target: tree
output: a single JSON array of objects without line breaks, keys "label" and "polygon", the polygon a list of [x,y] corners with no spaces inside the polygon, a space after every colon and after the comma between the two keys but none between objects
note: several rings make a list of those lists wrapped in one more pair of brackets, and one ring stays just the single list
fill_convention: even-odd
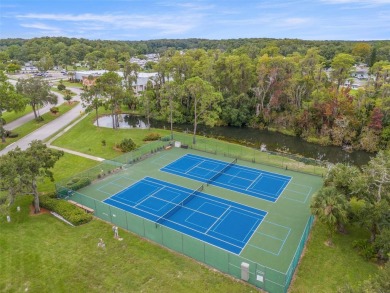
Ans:
[{"label": "tree", "polygon": [[350,72],[355,62],[354,57],[349,54],[342,53],[338,53],[333,59],[331,65],[332,70],[331,74],[332,78],[337,84],[337,90],[339,90],[340,86],[344,83],[346,79],[350,77]]},{"label": "tree", "polygon": [[197,143],[196,142],[196,133],[197,127],[199,123],[204,123],[209,126],[214,126],[218,119],[221,111],[219,104],[222,100],[222,96],[220,92],[215,91],[212,85],[198,77],[187,79],[184,85],[188,96],[187,96],[191,109],[193,117],[193,123],[194,127],[193,134],[193,144]]},{"label": "tree", "polygon": [[313,215],[317,216],[318,220],[327,226],[329,234],[327,243],[332,246],[332,240],[334,231],[336,227],[344,226],[342,225],[347,222],[347,217],[348,203],[345,197],[341,194],[333,187],[324,187],[319,190],[312,200],[310,208]]},{"label": "tree", "polygon": [[104,68],[109,71],[114,72],[118,70],[119,70],[119,66],[118,62],[114,59],[110,58],[112,59],[107,59],[104,64]]},{"label": "tree", "polygon": [[352,54],[358,58],[358,60],[367,64],[369,63],[371,55],[372,48],[370,44],[366,43],[356,43],[353,48],[352,50]]},{"label": "tree", "polygon": [[[360,221],[364,226],[368,228],[371,234],[370,239],[371,243],[375,241],[378,234],[381,234],[381,223],[386,223],[389,217],[390,189],[390,151],[379,151],[375,158],[371,159],[367,165],[363,169],[364,186],[364,190],[361,189],[361,197],[365,200],[365,205],[360,215]],[[388,228],[390,227],[389,222],[384,226]]]},{"label": "tree", "polygon": [[85,88],[83,93],[81,93],[80,97],[82,102],[82,106],[85,107],[85,111],[88,112],[95,110],[96,119],[97,127],[99,127],[99,117],[98,113],[99,107],[101,107],[103,104],[99,90],[97,86],[93,85],[88,88]]},{"label": "tree", "polygon": [[140,67],[138,64],[129,62],[130,61],[125,61],[123,67],[123,76],[124,86],[126,90],[125,96],[124,99],[124,103],[128,105],[129,109],[135,110],[134,109],[136,108],[138,101],[133,87],[137,82],[138,76],[139,70],[140,72]]},{"label": "tree", "polygon": [[10,73],[14,73],[21,70],[21,66],[19,64],[11,63],[7,65],[6,70],[6,71]]},{"label": "tree", "polygon": [[15,112],[22,111],[25,107],[28,101],[24,97],[16,92],[14,86],[7,81],[7,78],[4,72],[0,71],[0,131],[2,142],[5,142],[5,136],[6,132],[4,128],[4,120],[2,116],[3,111],[17,111]]},{"label": "tree", "polygon": [[379,151],[376,157],[371,159],[367,165],[363,169],[363,173],[367,180],[368,185],[367,186],[369,192],[371,196],[370,199],[371,202],[379,202],[382,198],[390,201],[390,151]]},{"label": "tree", "polygon": [[19,79],[16,85],[17,92],[21,94],[27,98],[33,110],[35,118],[38,119],[38,109],[44,105],[49,104],[56,104],[58,100],[57,96],[50,92],[50,86],[48,82],[38,77],[33,77],[26,79]]},{"label": "tree", "polygon": [[96,84],[97,89],[102,97],[105,101],[104,106],[111,110],[113,129],[116,129],[119,125],[118,113],[120,112],[120,106],[123,101],[124,96],[124,89],[122,85],[122,79],[117,73],[113,72],[106,72],[101,76],[97,79]]},{"label": "tree", "polygon": [[354,187],[355,183],[358,179],[361,174],[360,170],[355,166],[351,166],[341,163],[337,164],[331,168],[327,174],[324,182],[326,186],[334,186],[341,194],[345,195],[348,200],[354,195]]},{"label": "tree", "polygon": [[151,80],[150,79],[147,83],[146,88],[142,93],[140,98],[141,106],[141,110],[146,117],[147,119],[147,125],[149,129],[150,127],[150,119],[152,115],[156,112],[156,92],[153,88],[153,84]]},{"label": "tree", "polygon": [[173,123],[181,120],[183,117],[180,106],[181,106],[179,99],[182,95],[183,87],[178,84],[174,82],[168,82],[163,85],[161,91],[162,100],[161,101],[161,107],[160,114],[163,119],[168,120],[170,124],[171,136],[171,140],[173,140]]},{"label": "tree", "polygon": [[18,148],[9,152],[5,157],[0,159],[0,179],[4,188],[9,191],[10,197],[14,197],[17,195],[17,191],[26,194],[32,194],[34,197],[34,207],[35,213],[40,213],[39,199],[39,195],[37,187],[37,183],[45,178],[48,178],[52,181],[54,181],[53,174],[51,171],[55,164],[64,153],[63,152],[47,148],[47,146],[40,141],[35,140],[31,142],[29,147],[24,152]]},{"label": "tree", "polygon": [[18,194],[22,194],[25,192],[24,187],[21,183],[21,175],[19,161],[23,156],[23,152],[19,148],[15,148],[17,149],[11,151],[0,157],[0,182],[2,190],[6,191],[7,195],[4,204],[7,208],[13,204],[15,199]]},{"label": "tree", "polygon": [[72,91],[68,90],[70,89],[65,89],[64,92],[64,101],[65,99],[68,103],[69,105],[72,99]]},{"label": "tree", "polygon": [[51,57],[50,53],[47,53],[39,60],[38,65],[38,69],[40,69],[42,71],[46,71],[53,68],[54,64],[54,62],[52,56]]}]

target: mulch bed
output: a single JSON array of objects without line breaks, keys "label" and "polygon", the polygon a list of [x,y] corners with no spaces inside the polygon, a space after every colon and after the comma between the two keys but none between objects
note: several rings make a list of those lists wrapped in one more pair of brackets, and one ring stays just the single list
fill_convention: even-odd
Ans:
[{"label": "mulch bed", "polygon": [[30,212],[29,214],[32,216],[38,216],[38,215],[50,213],[50,211],[46,209],[41,207],[40,209],[40,213],[34,213],[35,208],[33,207],[35,206],[31,205],[29,206]]}]

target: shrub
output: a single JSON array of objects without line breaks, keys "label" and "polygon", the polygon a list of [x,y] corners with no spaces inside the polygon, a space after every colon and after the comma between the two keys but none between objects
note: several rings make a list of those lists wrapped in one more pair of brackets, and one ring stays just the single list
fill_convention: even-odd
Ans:
[{"label": "shrub", "polygon": [[65,90],[66,88],[66,86],[64,84],[60,83],[59,85],[58,83],[57,89],[61,91]]},{"label": "shrub", "polygon": [[82,188],[91,184],[91,180],[88,178],[80,178],[74,177],[76,178],[72,178],[66,185],[67,188],[73,190],[78,190]]},{"label": "shrub", "polygon": [[128,152],[134,150],[136,147],[136,145],[131,138],[126,138],[122,140],[120,144],[119,144],[115,146],[123,152]]},{"label": "shrub", "polygon": [[54,106],[55,107],[51,107],[50,110],[51,113],[56,114],[59,112],[59,108]]},{"label": "shrub", "polygon": [[159,140],[161,137],[162,136],[158,133],[150,133],[142,139],[144,140],[142,141],[152,141]]},{"label": "shrub", "polygon": [[70,222],[74,225],[79,225],[87,223],[92,220],[92,215],[87,213],[81,209],[75,206],[64,200],[51,198],[49,195],[41,195],[40,198],[40,206],[47,209],[57,213],[65,219]]},{"label": "shrub", "polygon": [[5,136],[10,138],[17,137],[20,135],[14,132],[12,132],[8,130],[5,131]]},{"label": "shrub", "polygon": [[376,255],[376,253],[375,248],[373,244],[366,240],[355,240],[357,241],[353,241],[352,245],[356,250],[357,248],[358,252],[364,259],[369,260],[374,259]]}]

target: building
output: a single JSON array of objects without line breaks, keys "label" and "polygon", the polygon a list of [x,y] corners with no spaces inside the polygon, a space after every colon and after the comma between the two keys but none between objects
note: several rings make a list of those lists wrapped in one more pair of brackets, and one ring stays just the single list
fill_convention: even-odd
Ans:
[{"label": "building", "polygon": [[[106,70],[93,70],[89,71],[76,71],[73,78],[74,80],[82,82],[82,84],[88,87],[94,84],[97,78],[107,72],[109,72]],[[157,73],[156,72],[150,73],[143,72],[139,72],[138,74],[137,81],[132,84],[135,94],[139,95],[138,94],[146,89],[146,86],[149,80],[154,84],[155,84],[155,78],[157,77]],[[123,72],[116,72],[119,76],[123,77]]]}]

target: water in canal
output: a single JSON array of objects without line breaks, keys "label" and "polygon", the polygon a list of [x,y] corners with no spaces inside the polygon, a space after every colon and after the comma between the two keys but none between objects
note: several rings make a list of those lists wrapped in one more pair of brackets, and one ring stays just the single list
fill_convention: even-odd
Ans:
[{"label": "water in canal", "polygon": [[[250,128],[226,127],[207,127],[200,125],[198,127],[198,134],[203,136],[214,137],[250,146],[258,149],[262,144],[266,145],[267,150],[274,151],[288,151],[289,153],[301,155],[305,157],[324,160],[329,162],[336,163],[340,162],[353,164],[360,166],[366,164],[373,155],[363,151],[345,152],[341,147],[331,146],[323,146],[307,142],[297,137],[285,135],[280,133]],[[121,114],[120,123],[119,128],[148,128],[148,125],[139,117],[126,114]],[[112,127],[112,120],[111,116],[99,117],[99,125],[102,127]],[[183,131],[192,132],[192,125],[185,124],[179,125],[175,124],[174,131]],[[155,128],[170,128],[169,123],[165,123],[151,120],[151,126]]]}]

